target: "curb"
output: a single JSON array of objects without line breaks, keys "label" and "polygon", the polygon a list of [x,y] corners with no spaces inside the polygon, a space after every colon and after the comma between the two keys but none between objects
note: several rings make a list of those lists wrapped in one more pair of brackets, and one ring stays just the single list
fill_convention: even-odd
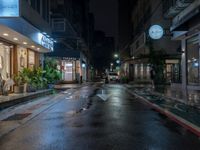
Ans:
[{"label": "curb", "polygon": [[3,102],[0,103],[0,111],[6,108],[22,103],[30,101],[36,98],[38,98],[44,96],[49,95],[53,93],[53,92],[52,88],[51,90],[47,90],[39,93],[33,94],[18,98],[14,99],[9,101]]},{"label": "curb", "polygon": [[196,135],[200,137],[200,127],[199,127],[192,123],[186,120],[181,117],[180,117],[169,111],[153,103],[152,103],[144,98],[144,97],[138,95],[138,94],[130,92],[132,91],[127,90],[129,94],[133,95],[142,100],[147,104],[151,106],[150,107],[154,108],[156,111],[166,116],[170,119],[178,124],[183,127],[187,129]]}]

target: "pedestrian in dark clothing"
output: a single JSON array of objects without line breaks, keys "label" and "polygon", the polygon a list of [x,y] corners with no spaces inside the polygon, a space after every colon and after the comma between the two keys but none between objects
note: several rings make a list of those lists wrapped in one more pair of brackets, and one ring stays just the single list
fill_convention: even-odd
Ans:
[{"label": "pedestrian in dark clothing", "polygon": [[152,87],[154,90],[155,86],[154,82],[155,76],[155,71],[153,67],[152,67],[150,71],[150,76],[152,84]]}]

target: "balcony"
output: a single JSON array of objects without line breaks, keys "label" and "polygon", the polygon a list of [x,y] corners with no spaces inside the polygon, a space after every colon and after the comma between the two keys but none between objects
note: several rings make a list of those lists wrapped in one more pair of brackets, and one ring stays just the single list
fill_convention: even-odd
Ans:
[{"label": "balcony", "polygon": [[163,1],[164,17],[169,18],[173,18],[177,15],[187,7],[193,2],[196,0],[165,0]]}]

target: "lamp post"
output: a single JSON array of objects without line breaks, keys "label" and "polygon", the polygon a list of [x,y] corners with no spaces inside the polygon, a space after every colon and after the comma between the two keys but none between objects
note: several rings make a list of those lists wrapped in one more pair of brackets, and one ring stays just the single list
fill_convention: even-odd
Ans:
[{"label": "lamp post", "polygon": [[115,64],[111,63],[110,66],[110,71],[113,71],[113,65]]}]

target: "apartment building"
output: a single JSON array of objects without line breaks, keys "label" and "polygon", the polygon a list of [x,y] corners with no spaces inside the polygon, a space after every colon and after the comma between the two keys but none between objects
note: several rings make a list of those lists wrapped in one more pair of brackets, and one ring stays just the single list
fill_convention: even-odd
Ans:
[{"label": "apartment building", "polygon": [[[180,43],[176,41],[171,40],[170,26],[171,20],[164,18],[163,10],[165,7],[163,0],[139,0],[135,5],[131,15],[132,25],[133,23],[132,30],[132,35],[133,37],[132,42],[130,45],[130,58],[127,64],[123,65],[125,66],[124,70],[128,70],[126,74],[131,74],[128,72],[132,72],[132,78],[136,81],[146,81],[150,80],[150,68],[152,64],[152,61],[156,61],[157,65],[162,64],[164,66],[160,66],[163,74],[163,78],[167,80],[168,83],[175,82],[180,82],[181,76],[180,66],[181,54],[179,51],[180,47]],[[162,28],[162,36],[158,38],[152,38],[151,33],[155,33],[159,31],[154,31],[150,33],[150,28],[154,29],[156,26]],[[151,58],[153,53],[161,58],[155,59]],[[161,61],[160,64],[158,61]],[[164,81],[159,81],[162,82]]]},{"label": "apartment building", "polygon": [[[47,54],[47,56],[56,58],[60,62],[60,66],[62,74],[62,79],[65,81],[80,81],[81,78],[84,82],[90,78],[90,68],[91,70],[90,62],[91,58],[90,51],[92,44],[94,22],[92,14],[89,13],[89,0],[84,1],[80,0],[59,0],[57,1],[51,0],[50,7],[51,16],[50,14],[51,21],[51,25],[53,29],[53,36],[57,42],[55,45],[56,49],[54,53]],[[63,56],[59,54],[63,52]]]}]

